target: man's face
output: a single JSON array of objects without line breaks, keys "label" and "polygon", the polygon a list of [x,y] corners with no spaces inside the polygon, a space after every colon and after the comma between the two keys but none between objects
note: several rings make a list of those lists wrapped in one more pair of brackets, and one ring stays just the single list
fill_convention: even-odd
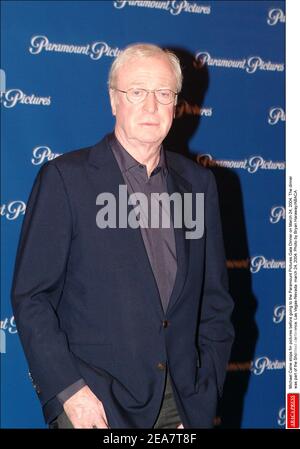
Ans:
[{"label": "man's face", "polygon": [[[128,101],[126,94],[115,90],[111,90],[110,95],[112,111],[116,118],[116,124],[115,129],[117,137],[121,138],[122,143],[126,143],[134,145],[141,144],[151,144],[160,145],[168,133],[172,123],[175,105],[174,102],[168,105],[160,104],[156,99],[154,93],[149,93],[144,101],[137,104],[133,104]],[[154,57],[134,58],[129,60],[121,66],[117,73],[116,85],[114,87],[126,91],[131,88],[136,87],[152,90],[166,88],[176,92],[176,79],[172,67],[165,57]]]}]

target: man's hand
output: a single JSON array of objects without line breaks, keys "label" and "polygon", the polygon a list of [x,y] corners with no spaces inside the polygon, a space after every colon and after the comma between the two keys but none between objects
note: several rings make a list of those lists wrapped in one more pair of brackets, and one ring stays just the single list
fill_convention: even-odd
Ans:
[{"label": "man's hand", "polygon": [[75,428],[108,428],[108,423],[105,411],[102,402],[98,399],[87,385],[86,385],[68,399],[64,404],[64,409],[68,417],[72,423]]}]

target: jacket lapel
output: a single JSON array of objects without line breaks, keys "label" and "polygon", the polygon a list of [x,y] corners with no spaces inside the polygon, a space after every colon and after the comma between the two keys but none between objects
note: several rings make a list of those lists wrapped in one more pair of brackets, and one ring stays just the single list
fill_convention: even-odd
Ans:
[{"label": "jacket lapel", "polygon": [[[125,182],[117,162],[109,145],[107,137],[102,140],[102,141],[91,148],[88,162],[89,164],[89,176],[97,193],[104,192],[111,192],[117,199],[119,196],[119,185],[124,185]],[[159,323],[163,319],[164,313],[158,288],[147,253],[142,236],[140,228],[134,229],[128,227],[126,230],[126,244],[129,249],[134,252],[133,260],[138,261],[136,265],[148,282],[145,286],[145,298],[149,298],[149,302],[148,306],[154,308],[155,312],[159,317]],[[127,208],[128,212],[134,207],[128,204]],[[138,270],[135,276],[140,276]],[[127,205],[129,194],[127,191]],[[117,212],[117,220],[118,218],[118,210]],[[157,322],[157,317],[155,321]]]},{"label": "jacket lapel", "polygon": [[[167,309],[167,314],[174,305],[175,305],[180,297],[180,294],[183,288],[188,270],[189,254],[189,246],[190,240],[185,238],[185,233],[187,229],[185,227],[183,214],[182,216],[182,227],[178,228],[174,227],[177,261],[177,272],[174,285]],[[167,152],[167,158],[169,170],[167,181],[168,193],[171,195],[177,191],[181,196],[182,205],[183,206],[184,193],[190,193],[192,190],[191,184],[176,171],[173,167],[172,161]],[[171,207],[172,218],[174,224],[174,215],[173,210]],[[182,207],[182,214],[185,209]]]}]

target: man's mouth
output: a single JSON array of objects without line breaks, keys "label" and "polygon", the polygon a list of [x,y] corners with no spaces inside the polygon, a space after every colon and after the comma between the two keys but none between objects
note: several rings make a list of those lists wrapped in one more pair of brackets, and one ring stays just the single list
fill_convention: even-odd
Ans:
[{"label": "man's mouth", "polygon": [[140,123],[140,125],[147,126],[159,126],[159,124],[157,123],[147,122],[144,122]]}]

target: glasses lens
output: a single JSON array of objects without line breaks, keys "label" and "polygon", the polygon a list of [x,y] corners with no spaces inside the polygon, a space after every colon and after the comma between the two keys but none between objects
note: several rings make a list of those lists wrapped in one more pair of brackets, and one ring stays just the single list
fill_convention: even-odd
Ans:
[{"label": "glasses lens", "polygon": [[165,89],[160,89],[155,91],[155,94],[158,101],[163,104],[167,104],[171,103],[174,99],[174,94],[171,90]]},{"label": "glasses lens", "polygon": [[147,94],[147,91],[143,89],[139,89],[134,88],[127,90],[127,97],[130,102],[134,103],[138,103],[144,100]]}]

